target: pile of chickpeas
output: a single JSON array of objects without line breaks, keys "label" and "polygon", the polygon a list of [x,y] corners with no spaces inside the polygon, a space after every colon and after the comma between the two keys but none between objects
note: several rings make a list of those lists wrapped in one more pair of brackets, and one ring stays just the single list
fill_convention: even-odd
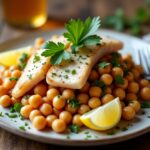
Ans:
[{"label": "pile of chickpeas", "polygon": [[[118,53],[115,53],[118,55],[117,62],[121,65],[113,66],[112,61],[113,54],[110,54],[100,59],[98,63],[94,67],[89,76],[88,80],[82,89],[78,90],[68,89],[57,87],[53,87],[47,84],[46,81],[43,81],[34,87],[34,88],[21,98],[17,99],[11,96],[11,91],[15,85],[17,81],[14,80],[10,81],[11,77],[19,78],[23,72],[17,67],[19,66],[4,67],[0,71],[0,104],[4,107],[9,107],[13,105],[18,102],[22,104],[22,109],[21,107],[20,113],[25,119],[30,119],[34,127],[39,130],[42,130],[46,128],[50,128],[56,132],[60,133],[66,131],[69,125],[74,124],[80,126],[84,126],[80,120],[80,116],[89,111],[105,104],[111,101],[116,97],[119,97],[122,107],[122,119],[127,120],[132,120],[141,108],[140,101],[146,101],[150,100],[150,82],[142,77],[143,72],[143,68],[139,65],[135,65],[132,59],[131,55],[126,55],[122,56]],[[67,102],[73,98],[78,100],[79,105],[73,107]],[[117,76],[121,76],[124,82],[120,84],[116,83],[115,78]],[[103,88],[95,84],[95,81],[101,81],[105,85]],[[101,62],[107,62],[108,65],[104,67],[100,67],[99,64]]]}]

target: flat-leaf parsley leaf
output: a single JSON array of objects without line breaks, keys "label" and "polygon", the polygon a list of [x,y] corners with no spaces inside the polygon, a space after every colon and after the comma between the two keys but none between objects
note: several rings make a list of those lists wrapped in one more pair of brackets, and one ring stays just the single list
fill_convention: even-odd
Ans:
[{"label": "flat-leaf parsley leaf", "polygon": [[49,57],[50,55],[51,59],[50,60],[52,65],[56,65],[60,64],[63,60],[69,60],[70,58],[70,53],[66,51],[65,50],[65,45],[63,43],[59,42],[57,44],[51,41],[49,41],[44,44],[43,49],[45,49],[45,50],[42,54],[42,56]]}]

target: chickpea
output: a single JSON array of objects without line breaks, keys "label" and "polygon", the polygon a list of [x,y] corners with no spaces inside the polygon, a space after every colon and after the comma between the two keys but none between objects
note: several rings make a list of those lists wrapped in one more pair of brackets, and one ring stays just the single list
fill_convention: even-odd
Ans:
[{"label": "chickpea", "polygon": [[78,113],[81,115],[89,111],[90,111],[90,107],[87,105],[84,104],[80,105],[80,106],[78,110]]},{"label": "chickpea", "polygon": [[53,110],[52,111],[52,106],[50,104],[44,103],[40,106],[40,110],[42,114],[46,116],[51,114]]},{"label": "chickpea", "polygon": [[129,91],[127,92],[135,93],[136,94],[139,90],[139,84],[138,83],[133,81],[134,82],[130,82],[127,89]]},{"label": "chickpea", "polygon": [[140,72],[138,73],[143,74],[144,70],[142,66],[140,65],[135,65],[135,68]]},{"label": "chickpea", "polygon": [[126,99],[127,101],[132,100],[137,100],[137,96],[133,93],[127,93],[126,95]]},{"label": "chickpea", "polygon": [[110,94],[107,94],[103,96],[101,100],[102,104],[105,104],[113,100],[114,98],[114,96]]},{"label": "chickpea", "polygon": [[50,100],[45,96],[46,97],[42,97],[42,101],[45,103],[52,104],[52,101]]},{"label": "chickpea", "polygon": [[42,116],[35,116],[32,122],[34,127],[38,130],[41,130],[45,128],[47,124],[46,118]]},{"label": "chickpea", "polygon": [[0,97],[0,105],[2,105],[4,107],[9,107],[12,103],[10,96],[6,95],[4,95]]},{"label": "chickpea", "polygon": [[65,110],[71,112],[73,114],[75,114],[77,112],[78,108],[76,107],[71,107],[71,105],[67,104],[65,108]]},{"label": "chickpea", "polygon": [[73,116],[72,123],[73,124],[80,126],[84,125],[83,124],[80,119],[81,115],[77,114]]},{"label": "chickpea", "polygon": [[78,99],[80,104],[87,104],[89,99],[89,96],[87,94],[83,93],[77,95],[77,99]]},{"label": "chickpea", "polygon": [[65,89],[62,93],[63,98],[68,99],[75,97],[74,91],[70,89]]},{"label": "chickpea", "polygon": [[4,86],[0,85],[0,96],[4,95],[8,93],[8,89],[4,88]]},{"label": "chickpea", "polygon": [[123,89],[127,89],[128,85],[128,80],[127,79],[123,79],[124,81],[124,83],[122,84],[116,84],[116,86]]},{"label": "chickpea", "polygon": [[99,67],[98,70],[99,74],[103,75],[101,74],[107,74],[111,72],[112,66],[110,63],[108,66],[104,67],[105,68]]},{"label": "chickpea", "polygon": [[59,92],[56,88],[52,88],[48,90],[47,93],[47,97],[49,100],[53,100],[55,96],[56,97],[58,94],[59,96]]},{"label": "chickpea", "polygon": [[60,110],[61,109],[65,106],[66,102],[66,101],[62,96],[58,95],[59,96],[55,96],[53,100],[53,105],[56,109]]},{"label": "chickpea", "polygon": [[30,105],[26,105],[22,107],[20,111],[20,114],[25,118],[29,118],[29,116],[31,112],[33,109],[34,108]]},{"label": "chickpea", "polygon": [[139,102],[136,100],[131,100],[133,101],[129,101],[129,106],[130,106],[134,109],[136,113],[140,110],[141,106]]},{"label": "chickpea", "polygon": [[133,81],[134,77],[132,72],[128,72],[128,76],[127,74],[125,78],[130,82]]},{"label": "chickpea", "polygon": [[93,109],[98,107],[102,104],[101,103],[100,99],[96,97],[91,97],[93,98],[89,99],[88,103],[89,107]]},{"label": "chickpea", "polygon": [[112,67],[112,73],[113,77],[117,76],[120,75],[118,76],[123,76],[123,72],[122,68],[118,67],[114,67],[113,69]]},{"label": "chickpea", "polygon": [[126,54],[122,56],[122,58],[125,62],[127,59],[128,61],[132,61],[132,58],[131,54]]},{"label": "chickpea", "polygon": [[81,92],[86,93],[89,91],[90,86],[89,82],[85,82],[87,83],[80,89]]},{"label": "chickpea", "polygon": [[18,69],[19,68],[18,65],[13,65],[9,67],[9,71],[11,71],[11,72]]},{"label": "chickpea", "polygon": [[111,87],[107,86],[104,88],[104,93],[107,94],[111,94],[112,92],[112,91]]},{"label": "chickpea", "polygon": [[25,96],[21,99],[21,103],[23,106],[28,105],[29,105],[29,101],[28,100],[29,98]]},{"label": "chickpea", "polygon": [[150,85],[150,82],[146,79],[141,79],[139,83],[141,88],[146,87]]},{"label": "chickpea", "polygon": [[64,132],[66,128],[66,124],[64,120],[60,119],[55,119],[52,123],[52,129],[56,132],[60,133]]},{"label": "chickpea", "polygon": [[113,80],[112,76],[109,74],[103,74],[100,79],[101,80],[106,84],[104,85],[111,85],[111,84]]},{"label": "chickpea", "polygon": [[135,80],[138,80],[140,78],[140,74],[138,70],[134,68],[130,71],[134,74],[133,75]]},{"label": "chickpea", "polygon": [[119,97],[120,100],[123,100],[124,99],[126,95],[124,90],[121,88],[116,88],[113,92],[113,93],[115,97]]},{"label": "chickpea", "polygon": [[57,119],[57,116],[55,115],[48,115],[46,118],[47,123],[48,127],[52,127],[52,122]]},{"label": "chickpea", "polygon": [[99,75],[96,70],[92,70],[89,76],[89,80],[92,81],[97,80],[99,77]]},{"label": "chickpea", "polygon": [[11,71],[9,70],[5,70],[3,74],[3,78],[4,77],[8,78],[11,77]]},{"label": "chickpea", "polygon": [[102,93],[102,91],[100,87],[96,86],[91,86],[93,87],[90,87],[89,91],[89,95],[92,97],[100,97]]},{"label": "chickpea", "polygon": [[125,106],[127,107],[124,107],[122,112],[122,116],[124,120],[132,120],[135,116],[135,109],[134,111],[133,107],[129,106]]},{"label": "chickpea", "polygon": [[0,85],[2,85],[3,81],[1,77],[0,78]]},{"label": "chickpea", "polygon": [[17,81],[13,80],[11,82],[10,78],[5,78],[3,84],[4,88],[9,89],[11,89],[15,86],[16,82]]},{"label": "chickpea", "polygon": [[60,119],[64,120],[66,124],[69,124],[72,120],[72,114],[70,112],[66,111],[62,111],[59,116]]},{"label": "chickpea", "polygon": [[41,116],[42,115],[40,111],[38,110],[32,110],[29,116],[29,118],[32,122],[33,120],[36,116]]},{"label": "chickpea", "polygon": [[11,74],[12,78],[13,77],[19,78],[21,75],[21,71],[19,70],[14,70]]},{"label": "chickpea", "polygon": [[59,110],[55,108],[53,108],[53,113],[58,117],[59,117],[59,113],[60,114],[62,110]]},{"label": "chickpea", "polygon": [[36,85],[34,89],[34,94],[38,94],[43,97],[44,96],[46,95],[47,89],[46,85],[45,85],[41,83],[37,85]]},{"label": "chickpea", "polygon": [[140,94],[140,95],[143,100],[148,100],[146,101],[150,100],[150,87],[145,87],[141,89]]},{"label": "chickpea", "polygon": [[30,105],[34,108],[38,108],[42,103],[42,97],[39,95],[38,94],[30,96],[29,100],[28,100]]},{"label": "chickpea", "polygon": [[19,103],[21,102],[21,98],[17,98],[11,97],[12,104]]}]

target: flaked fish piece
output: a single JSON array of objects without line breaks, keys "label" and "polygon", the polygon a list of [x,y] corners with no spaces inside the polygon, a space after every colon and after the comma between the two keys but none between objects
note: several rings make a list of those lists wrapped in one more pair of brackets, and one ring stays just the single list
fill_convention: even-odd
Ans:
[{"label": "flaked fish piece", "polygon": [[47,74],[46,79],[47,83],[50,85],[57,87],[69,88],[74,89],[81,89],[84,85],[86,82],[91,71],[91,70],[98,60],[105,55],[106,55],[112,52],[120,50],[123,46],[123,43],[118,40],[102,37],[102,44],[97,46],[91,47],[90,48],[90,49],[85,48],[81,50],[76,54],[71,54],[71,60],[70,62],[66,62],[58,66],[51,66]]},{"label": "flaked fish piece", "polygon": [[[17,82],[13,90],[12,91],[12,96],[16,98],[18,98],[22,96],[30,90],[41,81],[46,78],[46,74],[50,66],[50,58],[48,57],[41,56],[41,53],[44,51],[41,49],[39,50],[35,50],[34,52],[28,61],[26,66],[21,76]],[[51,41],[57,42],[60,41],[64,43],[67,41],[63,38],[58,36],[53,36],[51,39]],[[37,61],[36,59],[37,57]]]}]

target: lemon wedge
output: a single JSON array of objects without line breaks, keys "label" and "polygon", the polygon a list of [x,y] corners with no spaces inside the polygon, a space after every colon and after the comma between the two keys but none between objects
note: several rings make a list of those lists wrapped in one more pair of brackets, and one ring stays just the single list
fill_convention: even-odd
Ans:
[{"label": "lemon wedge", "polygon": [[6,66],[17,65],[18,64],[18,60],[20,56],[24,53],[30,54],[31,53],[30,50],[31,47],[29,45],[28,47],[24,47],[19,49],[12,50],[5,52],[1,52],[0,55],[0,64]]},{"label": "lemon wedge", "polygon": [[120,101],[118,97],[116,98],[112,101],[104,105],[99,107],[84,114],[80,117],[80,119],[84,125],[92,129],[101,131],[110,129],[114,127],[120,120],[122,112],[121,107]]}]

